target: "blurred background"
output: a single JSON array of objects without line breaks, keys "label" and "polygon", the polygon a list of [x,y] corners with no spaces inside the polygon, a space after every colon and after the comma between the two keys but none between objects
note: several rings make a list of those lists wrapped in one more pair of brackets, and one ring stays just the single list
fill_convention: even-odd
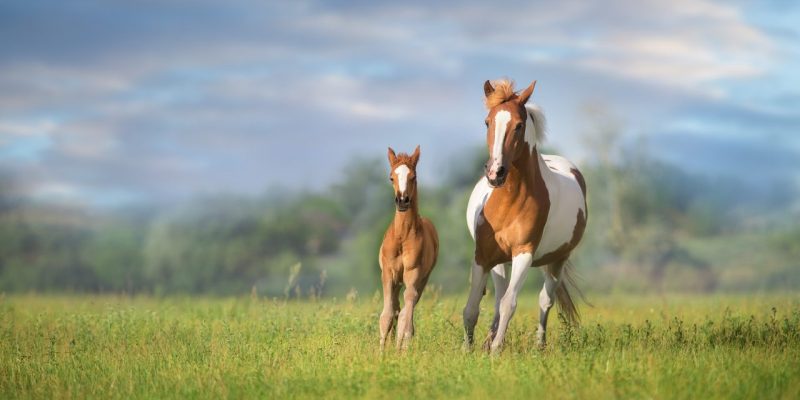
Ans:
[{"label": "blurred background", "polygon": [[787,1],[672,1],[542,2],[182,1],[7,1],[0,3],[0,291],[232,295],[252,293],[273,297],[374,296],[379,287],[378,246],[393,214],[393,194],[388,180],[387,145],[404,152],[422,145],[419,173],[421,212],[436,222],[442,250],[430,283],[447,294],[465,289],[473,247],[465,226],[466,200],[486,158],[482,83],[487,79],[512,78],[521,88],[538,79],[533,100],[542,106],[550,122],[546,150],[573,159],[587,176],[590,214],[587,233],[574,261],[588,292],[689,292],[790,290],[800,288],[800,37],[800,7]]}]

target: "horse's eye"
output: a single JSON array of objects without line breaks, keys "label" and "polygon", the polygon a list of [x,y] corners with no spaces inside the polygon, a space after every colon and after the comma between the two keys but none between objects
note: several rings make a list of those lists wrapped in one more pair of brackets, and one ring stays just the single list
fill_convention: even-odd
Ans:
[{"label": "horse's eye", "polygon": [[394,181],[393,177],[389,177],[389,179],[392,183]]},{"label": "horse's eye", "polygon": [[485,124],[488,129],[489,126],[489,121],[485,121]]},{"label": "horse's eye", "polygon": [[515,131],[518,132],[522,129],[522,124],[520,123],[518,123],[515,128]]}]

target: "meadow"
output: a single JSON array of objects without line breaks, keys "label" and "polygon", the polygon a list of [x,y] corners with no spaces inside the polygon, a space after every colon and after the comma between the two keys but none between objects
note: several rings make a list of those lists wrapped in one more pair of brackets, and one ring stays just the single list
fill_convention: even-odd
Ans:
[{"label": "meadow", "polygon": [[[583,324],[570,329],[552,313],[548,347],[542,351],[535,346],[536,300],[531,296],[523,297],[511,326],[504,354],[492,358],[477,348],[472,352],[462,350],[461,310],[464,296],[440,296],[435,288],[424,295],[416,319],[417,336],[409,350],[379,352],[377,318],[381,307],[379,297],[290,301],[255,296],[232,298],[17,295],[0,297],[0,398],[507,398],[653,398],[800,399],[800,297],[796,294],[688,296],[684,295],[638,296],[590,296],[592,306],[582,305]],[[485,297],[476,337],[484,338],[492,311],[491,296]]]}]

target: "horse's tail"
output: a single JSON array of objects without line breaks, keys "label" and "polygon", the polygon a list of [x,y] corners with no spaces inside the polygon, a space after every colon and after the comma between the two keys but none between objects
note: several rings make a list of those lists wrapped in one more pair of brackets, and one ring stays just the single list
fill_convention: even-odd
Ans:
[{"label": "horse's tail", "polygon": [[556,298],[559,310],[566,318],[567,322],[573,325],[579,325],[580,321],[580,316],[578,310],[570,292],[568,286],[572,287],[578,294],[583,301],[586,302],[585,298],[583,294],[576,284],[576,279],[574,275],[574,267],[568,259],[563,265],[560,276],[559,283],[556,288]]}]

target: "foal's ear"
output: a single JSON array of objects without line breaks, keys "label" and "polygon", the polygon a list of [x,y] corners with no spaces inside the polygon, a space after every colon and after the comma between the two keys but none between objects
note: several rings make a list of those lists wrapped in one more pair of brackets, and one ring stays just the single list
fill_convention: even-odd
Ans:
[{"label": "foal's ear", "polygon": [[493,93],[495,89],[492,86],[490,81],[488,80],[486,80],[484,84],[484,92],[486,97],[488,97]]},{"label": "foal's ear", "polygon": [[418,162],[420,154],[420,146],[418,145],[415,150],[413,154],[411,156],[411,162],[415,168]]},{"label": "foal's ear", "polygon": [[394,165],[396,163],[397,159],[395,152],[390,146],[388,149],[388,158],[390,165]]},{"label": "foal's ear", "polygon": [[523,105],[526,104],[532,94],[534,90],[534,88],[537,82],[535,79],[527,88],[520,92],[518,96],[518,100],[519,104]]}]

